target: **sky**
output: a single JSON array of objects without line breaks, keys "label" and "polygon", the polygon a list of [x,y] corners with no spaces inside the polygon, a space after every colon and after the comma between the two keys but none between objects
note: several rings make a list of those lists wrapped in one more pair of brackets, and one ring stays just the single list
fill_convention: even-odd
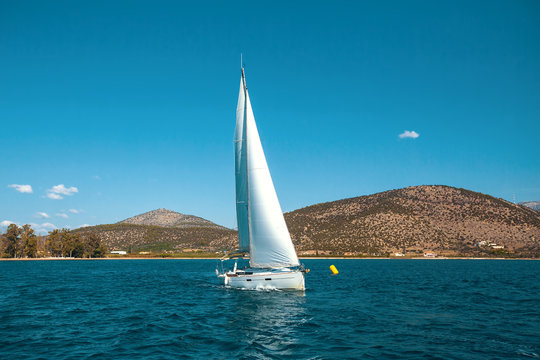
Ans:
[{"label": "sky", "polygon": [[252,105],[273,180],[284,212],[318,203],[416,185],[446,185],[465,188],[513,201],[540,200],[540,1],[527,1],[165,1],[4,1],[0,2],[0,225],[29,223],[41,234],[56,228],[113,223],[159,207],[199,216],[231,228],[236,227],[233,141],[236,105],[240,80],[240,53],[243,57]]}]

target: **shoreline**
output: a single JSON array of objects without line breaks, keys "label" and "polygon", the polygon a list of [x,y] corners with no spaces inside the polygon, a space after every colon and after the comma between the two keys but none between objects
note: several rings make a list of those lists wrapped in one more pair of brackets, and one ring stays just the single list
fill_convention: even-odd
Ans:
[{"label": "shoreline", "polygon": [[[299,257],[300,260],[315,260],[319,259],[324,260],[540,260],[540,258],[524,258],[482,257],[439,257],[435,258],[417,257]],[[0,261],[79,261],[108,260],[220,260],[220,258],[210,257],[115,257],[93,258],[66,258],[46,257],[44,258],[0,258]]]}]

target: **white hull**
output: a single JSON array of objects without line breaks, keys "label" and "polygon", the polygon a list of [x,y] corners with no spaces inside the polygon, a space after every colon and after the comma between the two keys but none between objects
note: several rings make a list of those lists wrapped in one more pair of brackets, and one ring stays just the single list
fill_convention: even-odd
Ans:
[{"label": "white hull", "polygon": [[271,289],[294,290],[305,290],[304,274],[301,270],[278,269],[267,270],[263,269],[259,270],[246,269],[233,272],[227,272],[224,276],[224,282],[226,286],[248,289]]}]

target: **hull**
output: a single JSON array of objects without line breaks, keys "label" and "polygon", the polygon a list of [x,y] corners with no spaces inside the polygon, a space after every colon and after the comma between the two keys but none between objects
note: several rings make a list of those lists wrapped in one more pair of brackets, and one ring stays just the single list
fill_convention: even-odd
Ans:
[{"label": "hull", "polygon": [[291,270],[287,269],[279,270],[272,269],[266,270],[267,269],[258,270],[247,269],[234,272],[225,273],[224,280],[225,285],[231,287],[249,289],[270,289],[293,290],[305,290],[304,274],[299,270]]}]

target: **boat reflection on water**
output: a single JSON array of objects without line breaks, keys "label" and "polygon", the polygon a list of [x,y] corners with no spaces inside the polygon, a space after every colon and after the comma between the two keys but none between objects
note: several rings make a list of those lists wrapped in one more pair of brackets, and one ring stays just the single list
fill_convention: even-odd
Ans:
[{"label": "boat reflection on water", "polygon": [[275,357],[293,355],[295,350],[300,346],[302,335],[301,326],[309,321],[307,315],[305,291],[247,290],[240,291],[231,289],[237,295],[237,304],[228,312],[226,326],[229,339],[240,345],[238,355],[246,358]]}]

